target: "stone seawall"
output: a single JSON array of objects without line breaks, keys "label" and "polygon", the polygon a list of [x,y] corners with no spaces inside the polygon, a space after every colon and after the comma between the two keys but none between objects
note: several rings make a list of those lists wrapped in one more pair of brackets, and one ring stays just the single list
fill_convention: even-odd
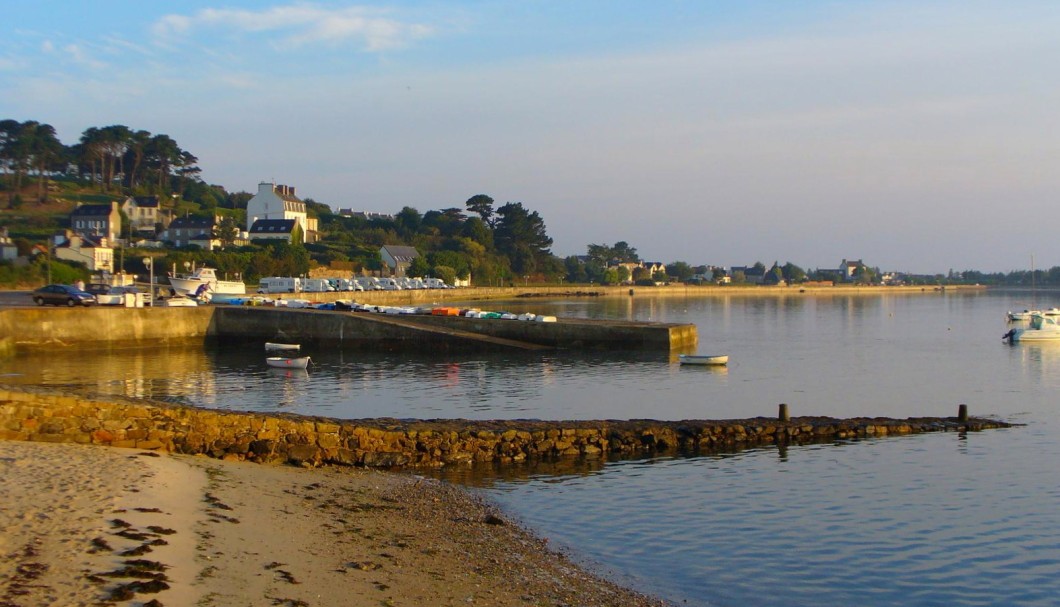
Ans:
[{"label": "stone seawall", "polygon": [[955,418],[912,418],[904,420],[877,418],[844,419],[799,417],[783,423],[772,418],[713,421],[704,420],[554,421],[517,420],[505,421],[441,420],[416,421],[387,419],[344,420],[283,414],[267,414],[213,410],[143,401],[102,401],[78,396],[0,387],[0,439],[93,444],[204,455],[233,460],[313,466],[328,464],[376,467],[438,467],[479,462],[507,463],[564,458],[597,458],[679,453],[721,452],[766,445],[780,445],[931,432],[966,431],[1011,427],[1005,422],[974,418],[962,422]]}]

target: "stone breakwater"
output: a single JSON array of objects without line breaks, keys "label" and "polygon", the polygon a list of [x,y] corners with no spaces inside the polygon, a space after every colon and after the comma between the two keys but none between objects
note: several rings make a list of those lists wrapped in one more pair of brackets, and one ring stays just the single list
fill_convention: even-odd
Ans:
[{"label": "stone breakwater", "polygon": [[438,467],[479,462],[507,463],[564,458],[600,458],[676,453],[713,453],[767,445],[784,445],[931,432],[966,431],[1011,427],[1009,423],[977,418],[912,418],[906,419],[797,417],[783,423],[772,418],[715,421],[701,420],[669,421],[648,420],[560,421],[516,420],[492,421],[456,420],[343,420],[293,415],[222,411],[144,401],[105,401],[71,395],[0,388],[0,439],[92,444],[203,455],[231,460],[292,464],[301,466],[340,465],[375,467]]}]

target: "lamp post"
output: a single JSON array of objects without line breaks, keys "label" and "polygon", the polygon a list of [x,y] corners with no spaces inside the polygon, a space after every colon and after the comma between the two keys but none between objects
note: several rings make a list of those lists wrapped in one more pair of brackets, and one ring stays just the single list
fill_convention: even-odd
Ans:
[{"label": "lamp post", "polygon": [[144,257],[142,261],[145,266],[149,269],[149,291],[148,289],[149,298],[153,306],[154,298],[154,290],[153,267],[153,259],[150,257]]}]

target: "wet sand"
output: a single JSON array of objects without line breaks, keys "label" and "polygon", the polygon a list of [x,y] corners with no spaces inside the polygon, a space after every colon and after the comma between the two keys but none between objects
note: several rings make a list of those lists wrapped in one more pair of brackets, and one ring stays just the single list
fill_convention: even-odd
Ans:
[{"label": "wet sand", "polygon": [[583,570],[473,494],[442,482],[412,475],[345,468],[307,470],[96,446],[0,441],[0,477],[4,481],[0,520],[0,605],[255,606],[459,605],[536,606],[663,606],[665,602],[621,588]]}]

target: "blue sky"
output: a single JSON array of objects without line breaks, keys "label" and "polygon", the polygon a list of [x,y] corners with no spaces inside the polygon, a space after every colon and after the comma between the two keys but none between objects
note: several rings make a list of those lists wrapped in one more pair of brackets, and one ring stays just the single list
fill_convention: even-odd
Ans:
[{"label": "blue sky", "polygon": [[1051,224],[1060,191],[1060,4],[1049,2],[918,2],[522,1],[349,3],[345,2],[15,2],[5,6],[5,33],[0,42],[0,117],[51,123],[65,144],[74,144],[86,128],[117,124],[168,135],[199,158],[203,179],[232,191],[254,191],[261,180],[293,185],[301,197],[353,209],[394,212],[407,205],[423,211],[461,205],[475,193],[522,203],[543,216],[558,255],[583,254],[588,243],[630,242],[648,260],[737,265],[791,261],[806,268],[836,267],[841,259],[859,259],[885,270],[936,272],[965,269],[1000,270],[1060,265],[1060,243]]}]

